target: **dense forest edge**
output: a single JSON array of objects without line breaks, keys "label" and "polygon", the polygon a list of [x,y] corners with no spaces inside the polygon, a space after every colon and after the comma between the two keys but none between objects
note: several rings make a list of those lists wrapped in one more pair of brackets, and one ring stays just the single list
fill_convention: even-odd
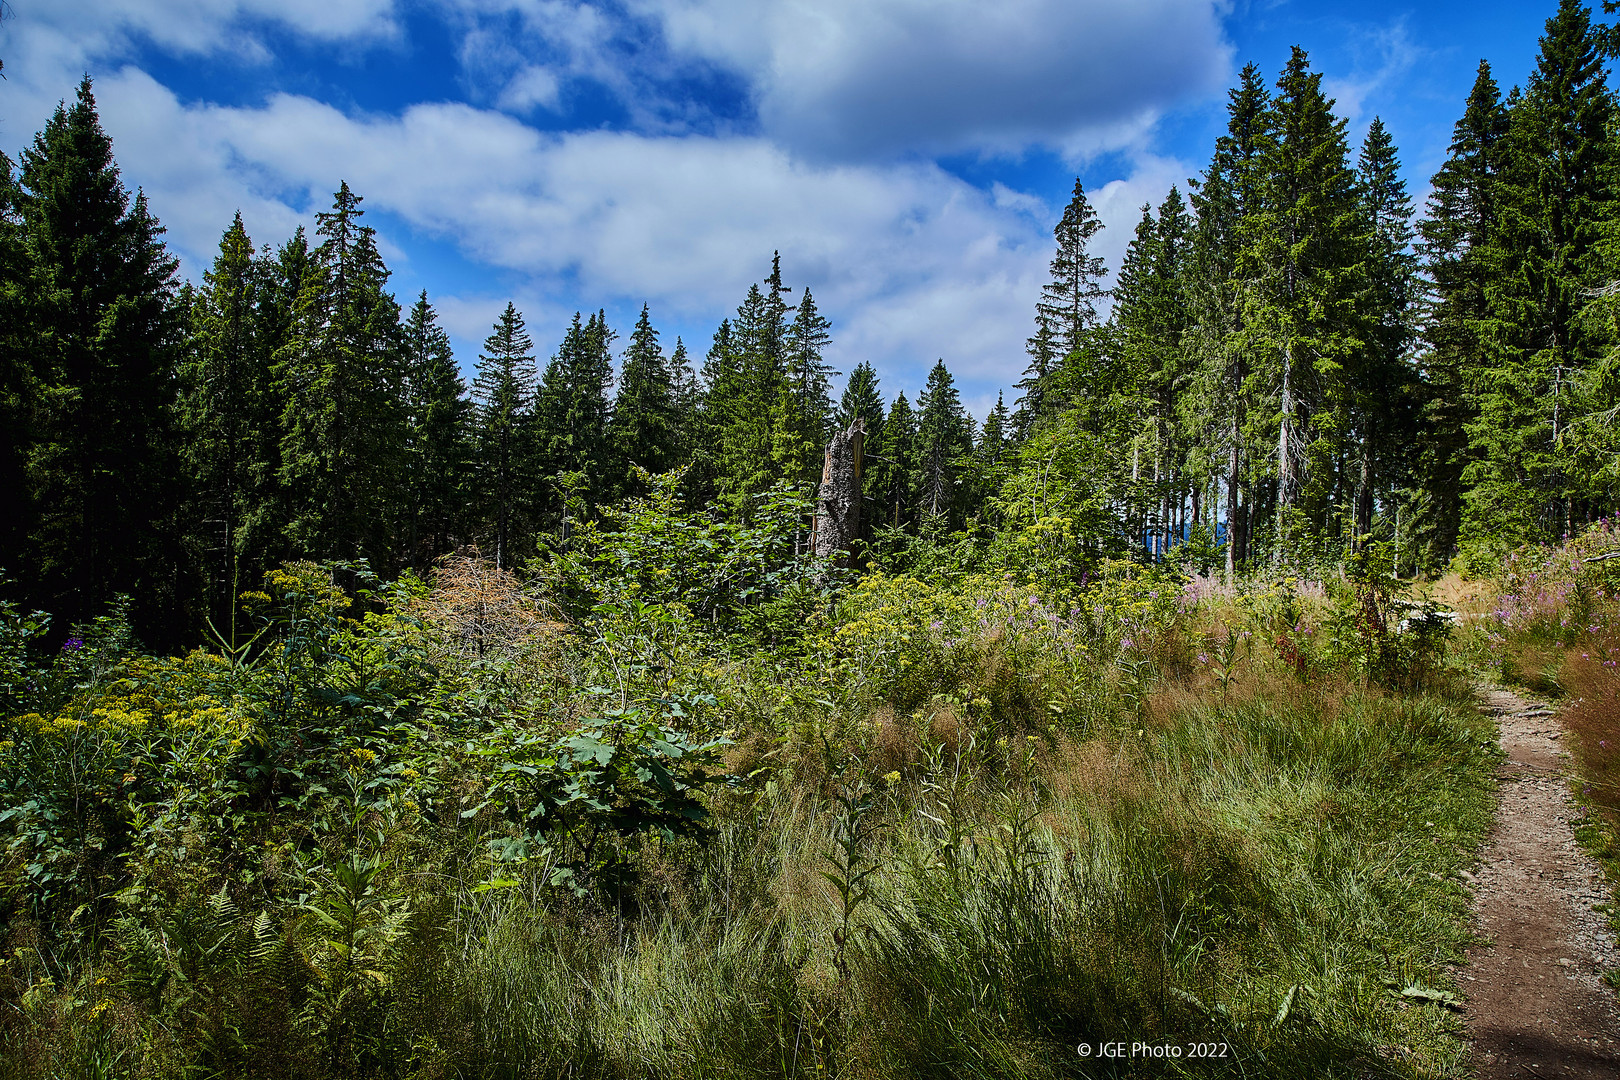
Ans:
[{"label": "dense forest edge", "polygon": [[[544,364],[515,304],[494,323],[468,385],[428,296],[400,305],[358,195],[342,183],[312,233],[257,247],[238,214],[201,282],[183,282],[144,197],[125,189],[87,77],[0,181],[0,1077],[1466,1076],[1453,970],[1474,938],[1466,872],[1491,821],[1500,752],[1475,690],[1494,679],[1559,700],[1572,738],[1582,841],[1620,875],[1620,102],[1606,82],[1620,33],[1561,0],[1526,85],[1503,94],[1483,61],[1421,215],[1406,192],[1392,135],[1375,118],[1357,152],[1298,48],[1274,81],[1245,66],[1207,170],[1143,213],[1114,285],[1088,246],[1102,225],[1076,180],[1015,388],[976,422],[941,360],[911,400],[859,363],[834,402],[830,321],[778,256],[696,361],[683,340],[666,349],[648,308],[622,340],[603,312],[576,314]],[[833,444],[858,430],[848,545],[821,551]],[[1098,1056],[1116,1040],[1180,1047],[1182,1056]]]}]

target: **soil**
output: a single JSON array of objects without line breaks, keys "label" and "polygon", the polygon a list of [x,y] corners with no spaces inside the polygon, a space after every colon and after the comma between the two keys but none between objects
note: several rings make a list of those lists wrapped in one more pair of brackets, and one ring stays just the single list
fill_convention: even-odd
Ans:
[{"label": "soil", "polygon": [[1498,717],[1501,744],[1508,757],[1499,774],[1502,783],[1496,820],[1475,879],[1475,907],[1486,943],[1473,949],[1457,980],[1466,1000],[1467,1025],[1479,1078],[1552,1077],[1606,1080],[1620,1079],[1620,1005],[1601,975],[1620,966],[1620,953],[1603,915],[1593,909],[1610,898],[1598,866],[1576,845],[1571,824],[1580,817],[1566,778],[1569,762],[1559,743],[1564,736],[1553,710],[1500,689],[1485,691],[1486,707]]}]

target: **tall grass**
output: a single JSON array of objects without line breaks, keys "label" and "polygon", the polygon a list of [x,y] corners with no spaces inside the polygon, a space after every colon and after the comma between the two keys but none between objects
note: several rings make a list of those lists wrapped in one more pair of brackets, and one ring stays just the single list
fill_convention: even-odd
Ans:
[{"label": "tall grass", "polygon": [[[874,801],[873,898],[858,910],[838,969],[838,896],[816,872],[833,847],[826,803],[783,797],[727,819],[718,837],[632,917],[572,910],[516,889],[470,897],[444,916],[449,931],[436,962],[452,971],[405,1007],[435,1050],[418,1061],[422,1076],[771,1076],[974,1077],[1120,1075],[1444,1075],[1461,1069],[1452,1016],[1399,995],[1410,987],[1442,988],[1467,939],[1466,896],[1457,875],[1490,817],[1491,732],[1466,703],[1403,700],[1339,685],[1308,693],[1259,694],[1222,705],[1187,700],[1137,733],[1040,746],[1016,782],[978,775],[950,799],[954,755],[938,759]],[[1228,1042],[1230,1057],[1215,1061],[1106,1063],[1079,1057],[1077,1045],[1121,1041]]]},{"label": "tall grass", "polygon": [[[753,657],[711,648],[666,618],[570,639],[545,621],[545,648],[512,648],[519,671],[492,668],[493,647],[427,638],[459,743],[397,760],[383,735],[343,754],[352,793],[239,835],[194,824],[197,849],[224,854],[230,877],[185,857],[122,898],[122,917],[80,937],[87,960],[69,965],[43,957],[44,929],[15,906],[0,987],[0,1075],[496,1078],[1275,1076],[1464,1075],[1447,973],[1468,940],[1467,898],[1459,876],[1490,821],[1494,738],[1465,691],[1439,679],[1423,694],[1392,694],[1358,677],[1325,646],[1328,598],[1284,589],[1201,598],[1162,581],[1125,578],[1063,598],[997,579],[949,592],[912,581],[876,580],[813,626],[800,653]],[[478,764],[538,767],[490,743],[569,724],[601,702],[689,702],[694,737],[729,736],[728,780],[708,791],[706,835],[625,834],[598,875],[558,876],[557,852],[502,862]],[[1178,1046],[1183,1057],[1101,1057],[1115,1043]],[[430,795],[410,796],[404,776],[446,762]],[[1191,1044],[1212,1044],[1223,1056],[1189,1059]]]}]

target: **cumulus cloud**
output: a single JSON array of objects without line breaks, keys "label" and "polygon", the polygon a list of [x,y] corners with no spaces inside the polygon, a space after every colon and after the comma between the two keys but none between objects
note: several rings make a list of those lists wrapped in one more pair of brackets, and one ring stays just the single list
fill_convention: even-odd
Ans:
[{"label": "cumulus cloud", "polygon": [[637,0],[637,10],[659,21],[671,49],[733,66],[751,79],[763,131],[799,151],[830,157],[880,156],[900,151],[1013,151],[1033,143],[1061,146],[1097,141],[1111,145],[1165,108],[1219,88],[1226,76],[1230,58],[1214,0],[846,0]]},{"label": "cumulus cloud", "polygon": [[556,72],[544,66],[531,64],[523,67],[508,83],[497,100],[501,108],[518,112],[527,112],[536,107],[555,108],[559,101],[560,83]]},{"label": "cumulus cloud", "polygon": [[248,60],[263,60],[269,55],[251,32],[254,23],[273,23],[313,40],[330,41],[390,37],[396,32],[392,0],[218,0],[17,0],[7,18],[11,67],[44,73],[83,68],[87,62],[122,57],[143,42],[176,54],[228,52]]},{"label": "cumulus cloud", "polygon": [[[312,38],[381,41],[396,32],[390,0],[369,0],[332,13],[307,0],[270,10],[267,0],[202,5],[70,0],[77,19],[100,20],[94,33],[79,33],[67,14],[13,30],[16,48],[6,54],[13,116],[36,125],[81,70],[98,70],[97,97],[128,182],[143,186],[194,277],[211,257],[222,230],[239,207],[255,239],[277,241],[326,205],[338,180],[347,180],[382,216],[391,261],[411,252],[413,237],[437,237],[502,278],[536,327],[559,321],[576,306],[651,304],[661,318],[710,327],[734,306],[779,248],[793,285],[809,285],[835,324],[833,363],[842,370],[868,359],[885,375],[887,392],[916,388],[935,357],[949,363],[977,413],[1022,371],[1031,311],[1051,253],[1051,224],[1062,208],[1000,182],[983,191],[926,160],[887,152],[915,146],[1012,146],[1007,140],[1049,140],[1073,153],[1134,145],[1132,175],[1092,193],[1107,226],[1098,249],[1116,267],[1142,200],[1156,201],[1185,170],[1140,151],[1149,114],[1170,100],[1114,52],[1141,47],[1152,18],[1171,20],[1150,42],[1158,62],[1181,64],[1178,87],[1201,85],[1226,62],[1207,0],[1151,0],[1139,9],[1020,0],[1002,8],[939,4],[937,26],[910,0],[873,0],[870,11],[836,0],[819,9],[780,4],[730,9],[723,0],[672,0],[652,14],[676,54],[745,72],[760,102],[761,126],[739,135],[720,124],[700,135],[665,127],[541,132],[512,114],[565,104],[568,79],[585,77],[620,31],[602,11],[566,0],[532,0],[514,14],[505,0],[478,0],[460,58],[491,77],[490,109],[457,102],[413,103],[375,115],[288,93],[246,107],[184,101],[135,64],[107,70],[141,34],[175,52],[236,49],[258,18],[277,18]],[[453,334],[476,347],[504,301],[486,284],[433,297]],[[1124,106],[1107,112],[1100,69],[1117,70]],[[504,12],[518,21],[514,38],[486,21]],[[804,55],[786,57],[797,34]]]},{"label": "cumulus cloud", "polygon": [[[454,103],[422,104],[395,115],[350,114],[310,98],[283,94],[253,108],[184,104],[143,72],[130,69],[102,84],[102,109],[127,174],[143,184],[176,243],[197,262],[207,259],[237,204],[257,237],[283,237],[344,178],[368,201],[418,232],[450,240],[470,259],[511,272],[530,296],[587,303],[651,301],[656,309],[689,320],[718,320],[767,269],[771,251],[780,249],[795,285],[809,284],[839,326],[837,363],[845,369],[863,358],[895,371],[943,356],[966,377],[1004,380],[1019,354],[1029,307],[1049,253],[1048,224],[1036,217],[1037,201],[1006,188],[986,194],[932,164],[836,165],[805,162],[763,138],[677,137],[615,132],[542,133],[505,114]],[[454,320],[476,331],[487,299],[470,296],[452,306]]]}]

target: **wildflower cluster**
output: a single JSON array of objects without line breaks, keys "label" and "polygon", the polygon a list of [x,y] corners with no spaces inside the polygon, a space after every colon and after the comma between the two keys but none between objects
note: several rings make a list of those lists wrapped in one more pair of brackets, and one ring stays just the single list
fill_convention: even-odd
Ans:
[{"label": "wildflower cluster", "polygon": [[1560,645],[1573,641],[1613,636],[1620,632],[1620,617],[1615,601],[1620,598],[1620,520],[1605,517],[1580,534],[1553,548],[1524,547],[1507,556],[1494,606],[1488,617],[1488,627],[1498,644],[1509,635],[1523,635]]}]

